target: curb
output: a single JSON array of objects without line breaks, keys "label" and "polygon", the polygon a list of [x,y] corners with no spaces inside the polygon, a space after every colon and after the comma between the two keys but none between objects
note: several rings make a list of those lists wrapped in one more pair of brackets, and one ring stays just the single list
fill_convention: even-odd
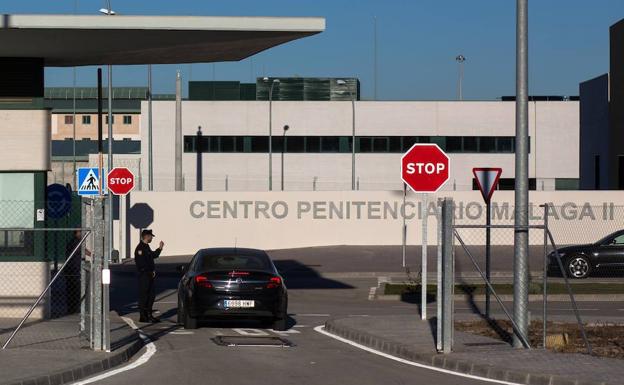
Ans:
[{"label": "curb", "polygon": [[144,345],[144,344],[136,331],[136,340],[129,344],[110,353],[106,358],[99,360],[95,360],[63,370],[44,375],[25,378],[21,380],[4,383],[0,385],[37,385],[41,384],[50,385],[58,385],[71,383],[111,369],[129,361]]},{"label": "curb", "polygon": [[[576,302],[624,302],[624,294],[578,294],[573,296]],[[485,296],[481,295],[472,296],[466,295],[454,295],[454,300],[459,301],[469,300],[477,302],[485,302]],[[566,294],[554,294],[546,296],[549,302],[570,302],[570,297]],[[385,301],[402,301],[402,295],[392,295],[376,294],[374,300]],[[543,302],[543,295],[529,295],[529,302]],[[505,302],[513,302],[513,295],[499,295],[500,299]],[[421,298],[419,294],[417,298]]]},{"label": "curb", "polygon": [[[325,323],[325,331],[335,335],[393,356],[437,368],[499,381],[505,381],[527,385],[547,385],[551,384],[562,385],[578,385],[577,380],[571,378],[555,375],[542,374],[498,368],[491,365],[487,365],[453,357],[454,356],[415,350],[413,346],[390,341],[363,331],[340,325],[338,320],[330,320]],[[583,385],[610,385],[603,382],[582,382]]]}]

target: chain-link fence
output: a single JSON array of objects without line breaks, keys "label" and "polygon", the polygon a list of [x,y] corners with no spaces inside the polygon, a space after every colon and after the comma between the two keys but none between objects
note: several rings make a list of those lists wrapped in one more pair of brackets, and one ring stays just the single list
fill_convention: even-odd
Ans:
[{"label": "chain-link fence", "polygon": [[[10,347],[34,347],[44,349],[69,349],[89,346],[82,332],[81,320],[84,315],[87,289],[88,273],[91,253],[86,241],[91,235],[90,230],[82,225],[82,202],[75,196],[70,204],[61,211],[51,202],[25,201],[0,201],[0,206],[3,214],[0,218],[0,346],[5,346],[11,337]],[[19,325],[19,331],[13,335]]]}]

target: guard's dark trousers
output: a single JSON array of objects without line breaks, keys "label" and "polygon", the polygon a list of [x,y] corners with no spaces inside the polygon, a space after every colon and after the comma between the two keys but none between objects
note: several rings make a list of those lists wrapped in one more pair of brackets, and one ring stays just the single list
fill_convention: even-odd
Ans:
[{"label": "guard's dark trousers", "polygon": [[139,274],[139,308],[141,317],[147,317],[151,316],[151,313],[155,299],[155,295],[154,278],[151,272],[143,272]]}]

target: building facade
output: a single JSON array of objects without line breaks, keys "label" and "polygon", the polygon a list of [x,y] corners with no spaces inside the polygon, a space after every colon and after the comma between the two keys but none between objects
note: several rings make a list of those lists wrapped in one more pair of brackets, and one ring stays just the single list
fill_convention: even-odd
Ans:
[{"label": "building facade", "polygon": [[[355,177],[360,190],[401,190],[400,156],[415,143],[437,143],[451,158],[451,180],[443,187],[448,190],[474,190],[472,167],[503,167],[501,189],[512,189],[514,184],[515,103],[500,101],[435,101],[413,102],[357,101],[353,106],[351,102],[293,101],[273,101],[271,122],[273,191],[281,189],[283,168],[284,190],[351,190],[352,162],[352,132],[355,127]],[[197,190],[198,163],[202,168],[201,184],[202,190],[263,191],[269,189],[269,103],[265,101],[182,101],[182,124],[184,149],[182,159],[185,190]],[[536,190],[578,189],[579,167],[579,103],[575,101],[535,101],[530,103],[530,186]],[[154,188],[158,191],[174,190],[175,144],[175,101],[159,101],[153,103]],[[147,176],[147,104],[142,102],[141,155],[142,175]],[[200,126],[202,134],[200,140],[197,135]]]}]

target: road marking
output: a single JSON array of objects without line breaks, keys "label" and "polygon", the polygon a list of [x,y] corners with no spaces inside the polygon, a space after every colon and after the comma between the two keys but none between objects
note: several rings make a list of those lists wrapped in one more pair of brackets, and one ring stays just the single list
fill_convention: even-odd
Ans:
[{"label": "road marking", "polygon": [[173,331],[168,334],[179,335],[191,335],[195,333],[191,331],[186,331],[180,330],[182,331]]},{"label": "road marking", "polygon": [[149,337],[142,332],[130,318],[125,317],[121,317],[130,327],[138,332],[145,345],[146,351],[137,360],[119,368],[111,370],[90,378],[73,383],[73,385],[83,385],[92,383],[111,377],[120,373],[134,369],[146,363],[157,351],[156,345],[151,341]]},{"label": "road marking", "polygon": [[308,325],[295,325],[292,327],[297,328],[305,328],[310,326]]},{"label": "road marking", "polygon": [[245,336],[268,336],[269,334],[263,330],[246,328],[234,328],[236,329],[231,329],[235,332]]},{"label": "road marking", "polygon": [[321,325],[314,328],[314,330],[329,337],[371,353],[402,363],[413,366],[456,376],[473,379],[505,385],[522,385],[518,383],[496,380],[478,376],[456,372],[449,370],[435,367],[410,361],[379,351],[332,334],[324,330],[324,325]]},{"label": "road marking", "polygon": [[292,329],[287,330],[283,331],[279,331],[271,329],[269,331],[279,335],[299,334],[301,333],[300,331]]}]

